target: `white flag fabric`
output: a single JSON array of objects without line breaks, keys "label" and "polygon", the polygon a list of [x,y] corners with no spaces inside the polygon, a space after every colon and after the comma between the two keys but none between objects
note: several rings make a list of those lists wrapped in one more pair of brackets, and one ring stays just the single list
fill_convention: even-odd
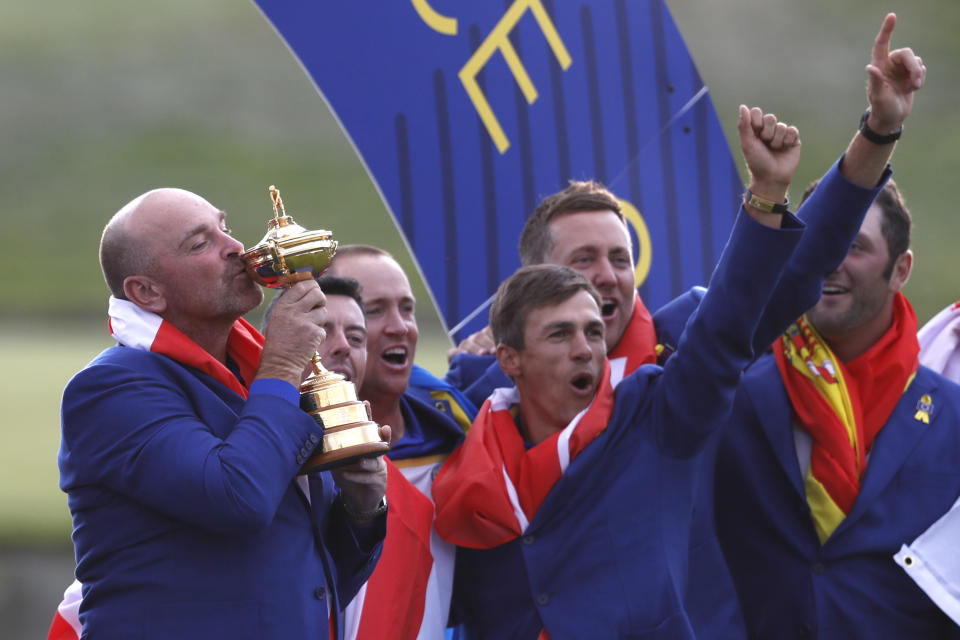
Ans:
[{"label": "white flag fabric", "polygon": [[[894,556],[895,560],[930,598],[939,607],[960,625],[960,541],[960,498],[951,509],[909,545],[903,545],[900,551]],[[921,347],[919,359],[922,364],[940,373],[952,381],[960,383],[960,301],[945,308],[935,316],[917,333]]]},{"label": "white flag fabric", "polygon": [[920,345],[919,362],[928,367],[955,382],[960,383],[960,302],[949,305],[937,314],[918,331],[918,340]]},{"label": "white flag fabric", "polygon": [[960,498],[951,509],[928,529],[909,545],[904,545],[894,557],[896,561],[929,597],[939,607],[960,626],[960,553],[957,548],[960,543]]}]

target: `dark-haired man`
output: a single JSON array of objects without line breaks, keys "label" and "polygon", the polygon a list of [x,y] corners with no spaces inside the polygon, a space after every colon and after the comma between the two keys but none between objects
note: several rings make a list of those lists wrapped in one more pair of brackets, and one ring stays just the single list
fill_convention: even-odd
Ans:
[{"label": "dark-haired man", "polygon": [[[391,461],[387,460],[387,496],[390,506],[382,555],[376,569],[344,611],[344,640],[378,640],[388,637],[395,640],[407,640],[437,638],[443,635],[447,620],[446,610],[438,611],[448,603],[449,595],[437,604],[436,579],[429,581],[434,562],[431,546],[434,510],[432,501],[409,482]],[[324,326],[326,337],[317,351],[326,369],[340,374],[361,389],[366,378],[367,332],[359,281],[324,274],[316,280],[326,295],[327,318]]]},{"label": "dark-haired man", "polygon": [[[360,397],[369,402],[375,421],[396,426],[388,457],[406,479],[431,500],[430,513],[432,517],[432,483],[437,470],[449,454],[461,441],[476,411],[462,393],[413,364],[419,335],[415,312],[415,300],[406,274],[389,253],[369,245],[346,245],[339,248],[329,270],[331,274],[353,278],[360,283],[368,335],[366,376],[359,390]],[[427,580],[422,617],[412,616],[390,634],[409,633],[411,625],[419,625],[419,638],[442,640],[447,623],[452,589],[455,549],[430,530],[429,552],[433,561],[427,576],[408,574],[404,581],[413,588],[421,578]]]},{"label": "dark-haired man", "polygon": [[960,494],[960,387],[918,363],[917,320],[901,289],[910,275],[913,257],[909,247],[911,219],[894,182],[889,181],[870,209],[845,260],[824,282],[821,299],[745,375],[730,426],[721,441],[716,468],[716,516],[718,533],[738,592],[750,636],[786,638],[960,638],[960,630],[891,559],[904,543],[912,541],[952,506]]},{"label": "dark-haired man", "polygon": [[263,293],[247,274],[239,256],[243,246],[229,235],[224,214],[198,195],[178,189],[156,189],[129,202],[106,225],[100,247],[101,265],[111,294],[109,328],[119,345],[105,351],[66,385],[62,406],[61,481],[73,517],[78,579],[83,585],[78,621],[86,638],[170,637],[185,638],[242,637],[254,629],[270,637],[341,637],[341,609],[371,573],[385,532],[385,465],[382,459],[365,460],[348,473],[298,475],[298,470],[322,437],[322,428],[298,407],[300,375],[319,341],[326,312],[324,295],[313,281],[297,283],[278,302],[265,338],[239,317],[262,302]]}]

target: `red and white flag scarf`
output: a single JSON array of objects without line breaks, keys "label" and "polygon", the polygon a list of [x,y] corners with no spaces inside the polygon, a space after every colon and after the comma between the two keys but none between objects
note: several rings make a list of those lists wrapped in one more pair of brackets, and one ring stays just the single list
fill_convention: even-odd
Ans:
[{"label": "red and white flag scarf", "polygon": [[205,373],[243,397],[248,397],[248,389],[258,368],[264,340],[263,336],[249,323],[241,318],[234,323],[228,339],[227,354],[236,363],[244,384],[224,365],[171,324],[155,314],[142,309],[130,301],[117,299],[111,295],[108,312],[108,328],[113,338],[123,345],[160,354]]},{"label": "red and white flag scarf", "polygon": [[433,564],[430,542],[434,516],[434,506],[430,499],[406,479],[402,473],[389,459],[385,458],[388,473],[387,488],[387,501],[390,505],[387,517],[387,533],[380,558],[372,575],[347,607],[344,616],[345,640],[378,640],[388,637],[397,640],[415,640],[419,635],[423,621],[428,583]]},{"label": "red and white flag scarf", "polygon": [[796,421],[813,439],[810,463],[805,478],[806,497],[820,542],[824,543],[850,512],[859,493],[861,479],[875,436],[885,424],[917,371],[919,346],[916,336],[917,322],[913,309],[902,293],[898,293],[893,303],[893,322],[885,334],[863,354],[846,363],[841,362],[804,315],[773,346],[779,371],[787,391]]},{"label": "red and white flag scarf", "polygon": [[488,549],[508,542],[522,535],[543,501],[566,470],[571,461],[605,429],[613,409],[614,397],[609,364],[605,363],[602,379],[595,397],[589,406],[574,418],[568,426],[527,451],[510,408],[520,401],[515,388],[499,389],[485,402],[463,444],[448,458],[433,484],[433,495],[437,509],[436,529],[442,538],[457,545],[473,548]]},{"label": "red and white flag scarf", "polygon": [[65,590],[62,602],[58,605],[47,636],[47,640],[77,640],[81,634],[82,628],[79,619],[79,609],[82,598],[82,584],[76,580]]},{"label": "red and white flag scarf", "polygon": [[652,317],[637,293],[635,300],[631,318],[623,335],[608,356],[611,369],[612,384],[615,388],[622,379],[635,371],[643,364],[657,364],[657,338]]}]

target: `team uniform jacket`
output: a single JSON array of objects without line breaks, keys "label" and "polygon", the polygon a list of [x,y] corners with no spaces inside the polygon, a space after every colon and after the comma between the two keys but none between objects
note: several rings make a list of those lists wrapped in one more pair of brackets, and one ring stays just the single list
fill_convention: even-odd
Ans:
[{"label": "team uniform jacket", "polygon": [[[876,187],[868,189],[850,183],[840,172],[841,158],[821,179],[817,188],[800,208],[797,215],[807,226],[804,236],[785,268],[781,279],[765,309],[753,339],[753,348],[756,354],[761,354],[792,321],[806,309],[798,300],[816,290],[814,301],[819,298],[819,282],[842,262],[867,210],[892,173],[888,169]],[[689,581],[687,586],[686,609],[698,638],[723,639],[744,638],[745,632],[735,590],[714,530],[713,517],[713,466],[718,439],[716,435],[707,440],[695,484],[695,502],[690,540]],[[454,358],[446,380],[461,388],[470,400],[479,406],[497,386],[513,386],[493,357],[461,354]],[[660,365],[675,350],[686,323],[705,293],[703,288],[695,287],[654,312],[653,317],[658,343],[665,348],[660,357]]]},{"label": "team uniform jacket", "polygon": [[385,516],[368,528],[350,525],[329,473],[310,474],[301,487],[294,478],[297,470],[322,435],[322,429],[296,405],[276,395],[253,392],[247,400],[206,375],[158,354],[120,346],[108,349],[71,380],[64,393],[62,411],[61,480],[73,517],[78,579],[84,584],[80,618],[86,636],[100,640],[148,638],[327,638],[329,614],[342,634],[339,612],[373,570],[385,531]]},{"label": "team uniform jacket", "polygon": [[[913,540],[950,508],[960,494],[960,387],[922,366],[875,439],[853,510],[821,547],[808,509],[794,437],[790,404],[773,356],[768,354],[746,372],[729,427],[722,436],[716,467],[716,513],[718,534],[736,585],[750,638],[893,639],[960,638],[960,628],[953,624],[892,559],[904,542]],[[924,394],[930,395],[930,407],[920,405]]]},{"label": "team uniform jacket", "polygon": [[740,373],[753,358],[751,344],[761,315],[801,234],[798,229],[774,230],[763,227],[741,212],[707,293],[681,339],[677,355],[663,366],[644,366],[618,384],[612,417],[606,429],[572,461],[520,538],[489,550],[462,550],[457,569],[455,594],[460,618],[473,638],[533,640],[545,628],[553,640],[568,638],[694,638],[685,607],[689,535],[695,473],[705,441],[727,419]]}]

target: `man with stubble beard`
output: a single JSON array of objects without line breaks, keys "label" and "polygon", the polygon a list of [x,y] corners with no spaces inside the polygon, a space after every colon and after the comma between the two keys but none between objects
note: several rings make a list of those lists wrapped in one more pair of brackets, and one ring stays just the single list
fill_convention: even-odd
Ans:
[{"label": "man with stubble beard", "polygon": [[[441,464],[462,440],[463,434],[476,412],[471,403],[458,391],[414,364],[419,332],[415,314],[416,303],[406,274],[389,253],[369,245],[346,245],[339,248],[328,271],[332,275],[352,278],[360,282],[367,333],[367,355],[366,374],[358,395],[369,403],[375,422],[395,425],[388,458],[412,484],[431,500],[430,511],[432,516],[432,481]],[[425,608],[419,638],[442,638],[448,617],[453,581],[454,547],[438,537],[430,527],[430,551],[433,561],[426,590]]]}]

